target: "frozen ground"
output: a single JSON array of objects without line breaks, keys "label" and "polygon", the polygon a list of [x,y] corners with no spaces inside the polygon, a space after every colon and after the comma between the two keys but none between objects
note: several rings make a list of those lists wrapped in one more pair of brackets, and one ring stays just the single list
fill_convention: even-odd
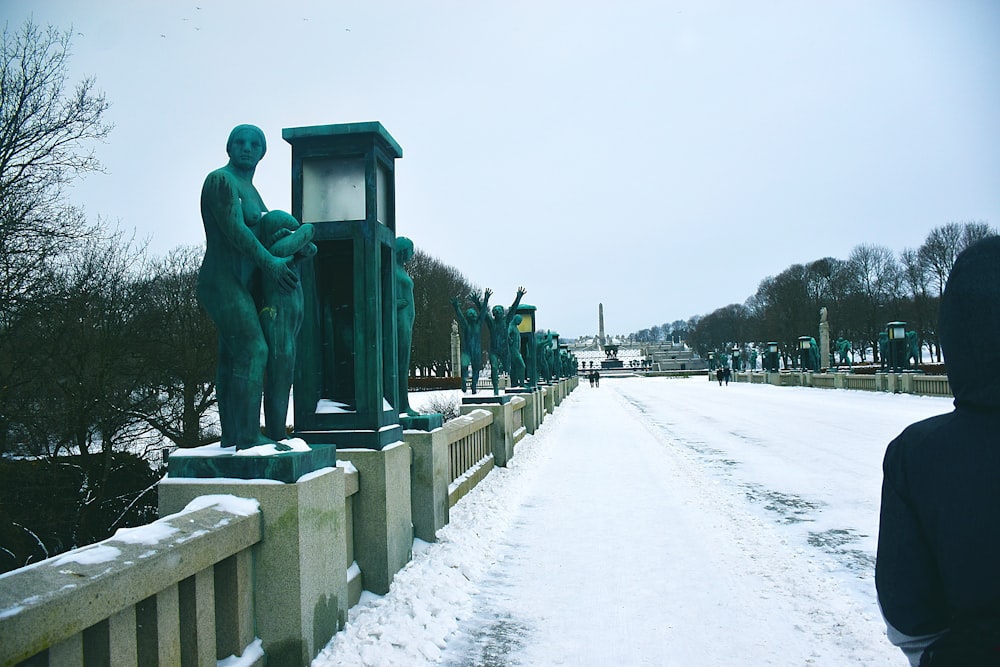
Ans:
[{"label": "frozen ground", "polygon": [[951,409],[950,399],[863,392],[734,384],[722,388],[703,379],[605,379],[596,390],[583,383],[535,433],[523,440],[509,469],[497,469],[451,511],[451,521],[434,544],[416,543],[414,560],[398,574],[387,596],[366,595],[350,613],[349,624],[314,661],[314,667],[341,665],[568,666],[906,665],[902,653],[887,643],[875,600],[873,578],[882,455],[887,442],[909,423]]}]

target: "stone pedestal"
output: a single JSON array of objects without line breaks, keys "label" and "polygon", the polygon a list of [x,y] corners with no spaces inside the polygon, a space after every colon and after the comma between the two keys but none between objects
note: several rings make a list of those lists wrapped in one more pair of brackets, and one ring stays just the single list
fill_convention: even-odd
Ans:
[{"label": "stone pedestal", "polygon": [[534,390],[526,388],[513,388],[506,390],[508,394],[521,396],[527,402],[522,410],[522,423],[528,434],[534,434],[542,420],[539,412],[541,405],[541,394],[538,390]]},{"label": "stone pedestal", "polygon": [[413,461],[411,469],[411,511],[414,536],[426,542],[436,541],[436,531],[449,523],[449,501],[448,497],[449,475],[449,450],[447,434],[442,428],[428,432],[404,431],[404,442],[411,448]]},{"label": "stone pedestal", "polygon": [[261,507],[263,539],[254,549],[253,589],[257,636],[261,638],[269,667],[308,665],[347,620],[347,586],[345,492],[343,471],[338,468],[326,468],[307,475],[292,483],[263,480],[254,481],[166,478],[159,485],[159,511],[162,516],[180,511],[193,499],[201,495],[223,494],[256,499]]},{"label": "stone pedestal", "polygon": [[410,448],[403,442],[397,442],[380,450],[362,449],[338,449],[339,460],[348,461],[359,471],[359,491],[354,500],[354,527],[353,531],[355,558],[361,570],[364,589],[379,595],[387,594],[393,577],[411,559],[413,535],[410,477]]},{"label": "stone pedestal", "polygon": [[551,385],[547,384],[540,387],[543,394],[543,414],[551,414],[554,412],[555,404],[555,390]]}]

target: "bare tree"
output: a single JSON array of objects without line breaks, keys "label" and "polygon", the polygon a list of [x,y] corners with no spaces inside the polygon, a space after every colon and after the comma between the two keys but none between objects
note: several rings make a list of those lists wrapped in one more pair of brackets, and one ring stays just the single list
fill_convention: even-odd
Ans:
[{"label": "bare tree", "polygon": [[132,408],[133,412],[178,447],[195,447],[219,441],[219,430],[212,411],[217,402],[215,391],[215,370],[217,362],[217,332],[198,300],[196,290],[198,273],[203,251],[202,247],[187,246],[174,249],[165,258],[156,260],[148,267],[135,289],[136,315],[131,326],[140,342],[137,351],[144,377],[143,386],[144,398]]},{"label": "bare tree", "polygon": [[0,48],[0,328],[6,325],[18,309],[31,303],[31,295],[45,277],[45,267],[74,241],[84,237],[89,230],[81,213],[67,204],[63,187],[77,175],[102,169],[92,149],[93,142],[105,139],[113,127],[103,119],[108,106],[103,94],[95,91],[93,78],[81,82],[72,90],[67,89],[67,73],[71,33],[37,27],[30,19],[17,31],[5,25]]},{"label": "bare tree", "polygon": [[[457,296],[463,298],[475,289],[458,270],[445,264],[417,248],[407,268],[414,283],[414,300],[416,311],[416,318],[413,331],[411,361],[412,367],[442,375],[450,362],[450,348],[451,326],[454,315],[449,299]],[[484,341],[485,350],[489,343]]]},{"label": "bare tree", "polygon": [[902,273],[892,251],[886,247],[872,244],[862,244],[853,249],[847,262],[849,299],[851,306],[847,309],[856,341],[872,347],[876,362],[878,350],[878,334],[893,315],[891,311],[898,301],[901,291]]}]

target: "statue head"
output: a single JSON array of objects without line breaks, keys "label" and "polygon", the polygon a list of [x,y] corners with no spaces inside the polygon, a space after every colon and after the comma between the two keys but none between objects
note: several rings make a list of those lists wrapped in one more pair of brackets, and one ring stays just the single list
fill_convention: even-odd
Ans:
[{"label": "statue head", "polygon": [[231,160],[239,166],[253,168],[262,158],[266,152],[266,139],[262,130],[257,126],[246,124],[242,124],[233,128],[227,140],[226,150]]},{"label": "statue head", "polygon": [[512,320],[513,325],[516,327],[520,325],[523,320],[523,319],[522,315],[518,314],[516,314]]},{"label": "statue head", "polygon": [[469,308],[466,312],[466,317],[470,322],[474,322],[478,317],[478,312],[473,308]]},{"label": "statue head", "polygon": [[404,264],[410,260],[414,254],[414,247],[413,243],[409,238],[400,236],[396,238],[395,243],[396,257],[398,264]]},{"label": "statue head", "polygon": [[492,309],[492,314],[495,319],[502,319],[505,314],[505,310],[503,306],[499,305],[495,305]]}]

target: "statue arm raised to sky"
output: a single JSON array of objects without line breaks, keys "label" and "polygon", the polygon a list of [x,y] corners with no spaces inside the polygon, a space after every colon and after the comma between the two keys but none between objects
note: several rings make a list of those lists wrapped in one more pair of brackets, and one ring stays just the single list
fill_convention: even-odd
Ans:
[{"label": "statue arm raised to sky", "polygon": [[202,187],[200,208],[206,236],[206,249],[198,280],[198,297],[216,326],[219,336],[219,353],[216,387],[222,432],[222,446],[244,449],[263,444],[276,444],[274,439],[264,436],[260,429],[260,415],[265,369],[268,358],[268,345],[259,319],[255,277],[270,289],[286,295],[295,291],[299,284],[298,274],[291,267],[294,257],[281,258],[274,255],[262,244],[255,233],[267,209],[252,182],[256,167],[266,151],[264,132],[253,125],[239,125],[231,132],[226,147],[230,159],[226,165],[208,174]]}]

